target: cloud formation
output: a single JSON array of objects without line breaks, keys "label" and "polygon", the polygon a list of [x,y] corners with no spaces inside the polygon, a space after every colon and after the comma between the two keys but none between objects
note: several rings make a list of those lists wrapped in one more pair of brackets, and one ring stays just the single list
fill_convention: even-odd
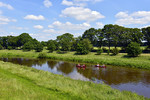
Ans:
[{"label": "cloud formation", "polygon": [[52,28],[55,28],[65,30],[83,30],[87,29],[91,27],[91,25],[87,23],[77,24],[72,24],[71,22],[61,23],[60,21],[56,21],[51,24],[53,25],[49,25],[54,27]]},{"label": "cloud formation", "polygon": [[43,29],[43,26],[41,25],[36,25],[32,27],[35,27],[33,28],[39,29]]},{"label": "cloud formation", "polygon": [[45,7],[50,8],[48,7],[52,6],[52,2],[48,0],[44,0],[44,2],[43,3]]},{"label": "cloud formation", "polygon": [[45,20],[44,16],[40,15],[38,16],[32,15],[28,15],[24,17],[24,19],[37,20]]},{"label": "cloud formation", "polygon": [[92,10],[88,8],[78,7],[69,7],[67,8],[63,10],[62,9],[62,13],[61,16],[66,17],[71,17],[76,19],[77,20],[90,22],[93,21],[104,18],[106,17],[100,13],[96,11],[92,11]]},{"label": "cloud formation", "polygon": [[117,21],[115,23],[119,25],[123,25],[138,24],[146,24],[150,23],[150,11],[138,11],[131,14],[128,14],[128,12],[120,12],[115,15],[115,16],[117,19]]},{"label": "cloud formation", "polygon": [[73,0],[71,1],[67,0],[63,0],[62,3],[62,5],[71,6],[78,6],[82,7],[86,6],[88,2],[93,3],[100,2],[104,0]]},{"label": "cloud formation", "polygon": [[0,2],[0,7],[5,7],[10,10],[13,10],[14,9],[11,5],[3,3],[4,2]]}]

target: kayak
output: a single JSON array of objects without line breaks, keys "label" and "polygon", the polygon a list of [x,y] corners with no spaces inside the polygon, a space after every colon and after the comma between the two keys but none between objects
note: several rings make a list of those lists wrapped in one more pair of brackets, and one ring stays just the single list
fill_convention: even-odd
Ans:
[{"label": "kayak", "polygon": [[104,66],[102,65],[95,65],[95,67],[104,68],[106,68],[105,64]]}]

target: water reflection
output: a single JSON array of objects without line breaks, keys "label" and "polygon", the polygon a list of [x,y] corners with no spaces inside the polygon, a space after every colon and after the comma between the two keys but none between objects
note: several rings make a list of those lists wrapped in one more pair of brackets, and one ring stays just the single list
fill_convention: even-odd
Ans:
[{"label": "water reflection", "polygon": [[32,59],[14,58],[2,58],[0,59],[6,62],[11,62],[16,64],[25,65],[29,67],[31,67],[42,70],[49,71],[56,74],[60,74],[66,76],[68,76],[74,79],[78,79],[86,81],[92,81],[96,83],[101,83],[103,82],[109,85],[114,88],[116,88],[122,90],[127,90],[132,91],[150,98],[149,94],[150,92],[150,71],[144,70],[127,68],[121,67],[117,67],[109,66],[105,69],[106,68],[97,68],[90,64],[86,65],[87,67],[85,70],[76,68],[76,64],[74,63],[70,63],[61,61],[57,61],[42,59]]}]

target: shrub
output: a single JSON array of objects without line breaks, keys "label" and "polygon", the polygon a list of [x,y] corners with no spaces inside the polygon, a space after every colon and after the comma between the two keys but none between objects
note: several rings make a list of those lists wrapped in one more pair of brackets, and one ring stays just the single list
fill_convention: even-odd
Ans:
[{"label": "shrub", "polygon": [[113,47],[112,52],[113,55],[117,55],[119,52],[120,51],[116,48],[114,48]]},{"label": "shrub", "polygon": [[99,56],[102,52],[103,54],[103,49],[99,48],[97,51],[97,53]]},{"label": "shrub", "polygon": [[135,42],[131,42],[127,47],[126,51],[128,55],[128,56],[135,57],[139,56],[142,52],[142,50],[140,48],[140,44],[139,44]]},{"label": "shrub", "polygon": [[42,52],[40,54],[39,52],[38,58],[46,58],[47,56],[47,54]]},{"label": "shrub", "polygon": [[12,50],[13,48],[10,46],[7,47],[8,50]]}]

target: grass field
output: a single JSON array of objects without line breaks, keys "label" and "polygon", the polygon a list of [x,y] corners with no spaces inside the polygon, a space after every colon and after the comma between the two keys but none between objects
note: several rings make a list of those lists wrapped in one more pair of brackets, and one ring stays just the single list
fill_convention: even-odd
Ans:
[{"label": "grass field", "polygon": [[[120,54],[116,56],[112,56],[108,55],[105,53],[104,53],[101,55],[96,55],[96,53],[92,52],[87,55],[75,55],[75,52],[70,52],[63,54],[59,54],[55,52],[51,53],[46,53],[49,51],[45,50],[42,52],[44,52],[48,55],[46,57],[50,59],[62,60],[69,61],[80,62],[87,63],[91,63],[98,64],[96,63],[109,65],[122,66],[135,68],[150,69],[150,54],[142,54],[138,57],[132,58],[127,57],[125,53],[120,53]],[[37,58],[39,54],[39,53],[32,51],[28,52],[24,52],[20,50],[0,50],[0,57],[20,57],[33,58]]]},{"label": "grass field", "polygon": [[143,97],[131,92],[125,91],[120,92],[119,90],[113,89],[110,87],[104,84],[95,84],[92,82],[86,82],[78,80],[74,80],[67,77],[63,77],[62,75],[56,75],[45,71],[37,70],[33,68],[28,67],[0,61],[0,99],[3,100],[143,100],[147,99]]}]

